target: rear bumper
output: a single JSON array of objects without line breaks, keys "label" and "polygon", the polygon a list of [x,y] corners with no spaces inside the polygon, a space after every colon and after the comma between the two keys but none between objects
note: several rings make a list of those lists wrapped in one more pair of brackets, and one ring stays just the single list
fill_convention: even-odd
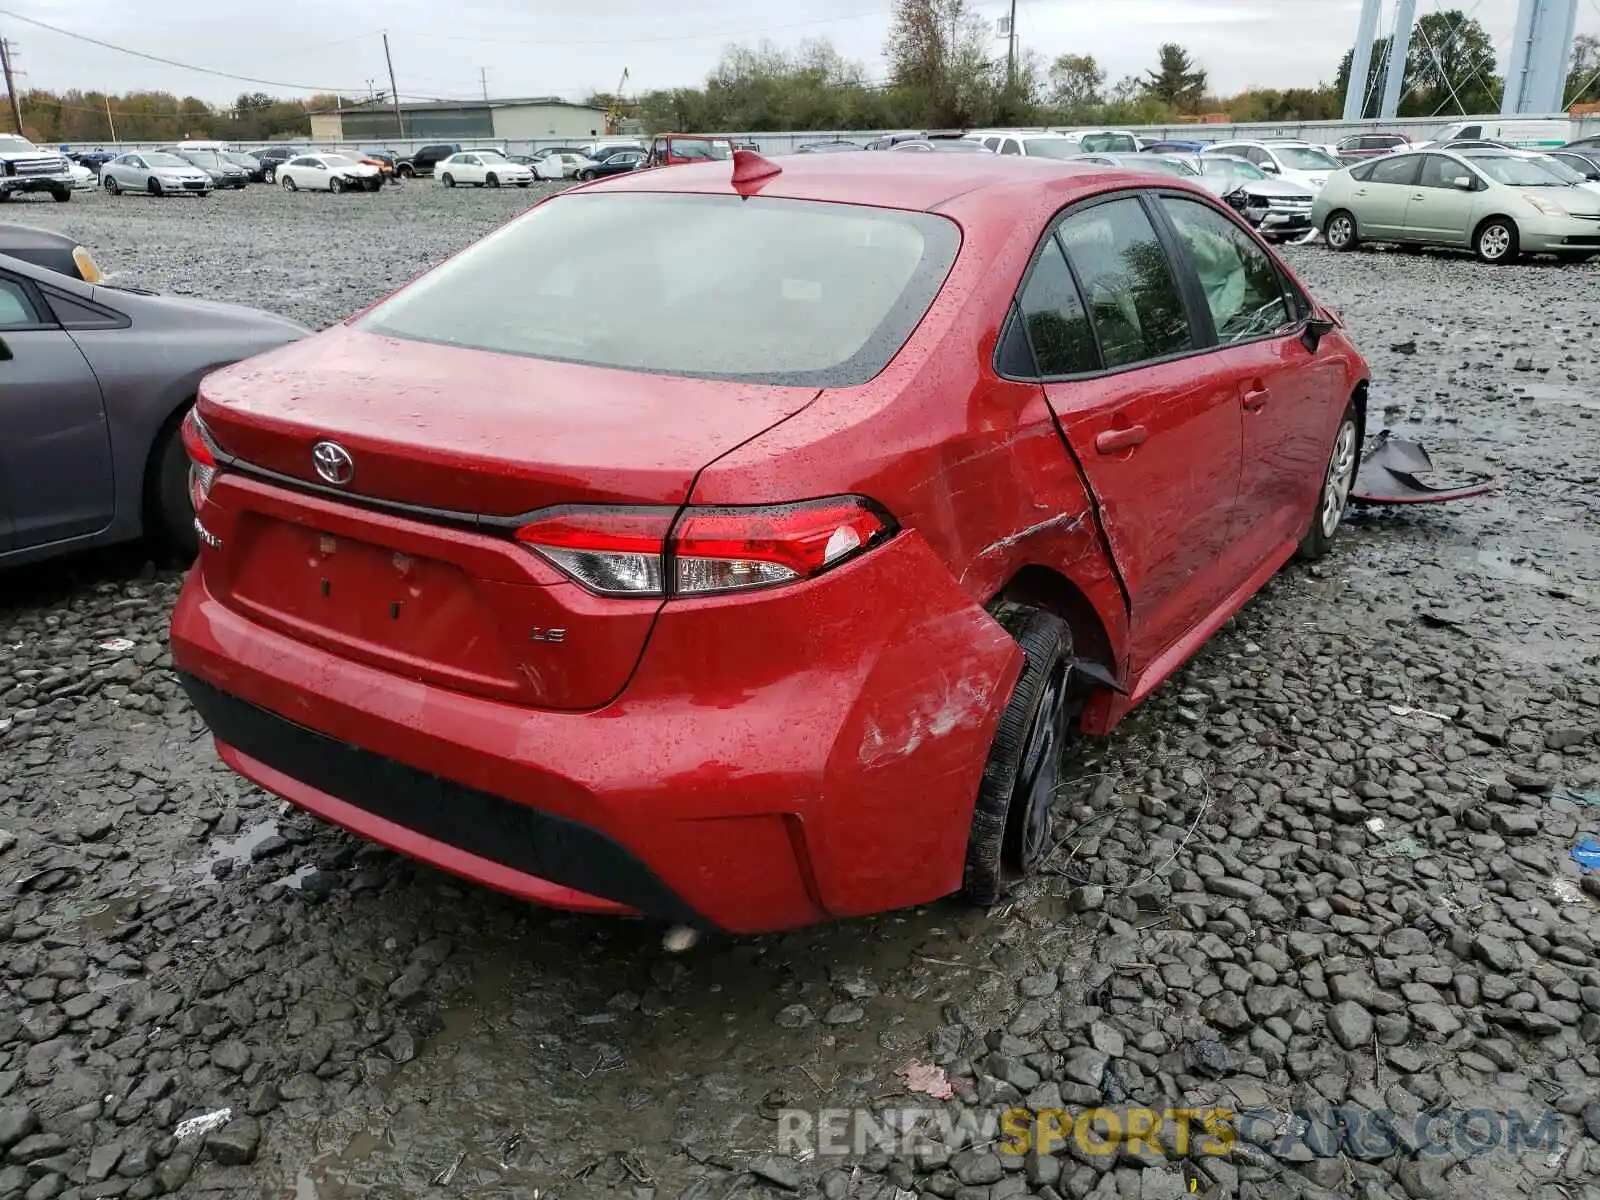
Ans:
[{"label": "rear bumper", "polygon": [[255,623],[209,592],[202,569],[192,571],[173,617],[172,652],[188,690],[233,769],[302,808],[424,861],[526,899],[565,908],[649,916],[753,933],[923,903],[959,889],[974,799],[998,717],[1022,664],[1017,645],[957,585],[919,536],[907,534],[815,581],[743,598],[668,604],[633,679],[618,700],[588,713],[538,710],[427,684],[346,659]]}]

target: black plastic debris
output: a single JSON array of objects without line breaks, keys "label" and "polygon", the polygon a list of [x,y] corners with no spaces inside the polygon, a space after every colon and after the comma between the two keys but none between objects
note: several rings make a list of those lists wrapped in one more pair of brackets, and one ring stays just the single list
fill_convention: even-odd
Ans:
[{"label": "black plastic debris", "polygon": [[1395,437],[1386,430],[1377,435],[1357,474],[1351,498],[1358,503],[1376,505],[1448,502],[1482,495],[1497,489],[1499,480],[1481,479],[1453,486],[1436,486],[1417,477],[1432,474],[1435,468],[1427,452],[1416,443]]}]

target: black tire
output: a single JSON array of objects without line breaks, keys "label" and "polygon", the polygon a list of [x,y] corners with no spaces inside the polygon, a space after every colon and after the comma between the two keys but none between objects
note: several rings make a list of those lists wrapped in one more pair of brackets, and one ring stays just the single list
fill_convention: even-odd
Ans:
[{"label": "black tire", "polygon": [[263,172],[263,182],[271,184],[276,182],[276,168],[268,166]]},{"label": "black tire", "polygon": [[1026,662],[998,725],[980,784],[965,863],[963,897],[971,903],[988,906],[1001,899],[1011,882],[1028,877],[1039,869],[1053,848],[1050,813],[1062,783],[1062,758],[1076,708],[1071,670],[1073,651],[1070,627],[1058,617],[1033,609],[1007,604],[994,615],[1020,645]]},{"label": "black tire", "polygon": [[193,193],[197,200],[204,200],[209,194],[209,192],[203,190]]},{"label": "black tire", "polygon": [[581,182],[592,181],[596,176],[592,169],[582,169],[577,174],[577,179]]},{"label": "black tire", "polygon": [[73,191],[69,189],[52,190],[52,196],[55,201],[59,203],[63,203],[70,202],[73,196]]},{"label": "black tire", "polygon": [[1323,229],[1323,236],[1330,249],[1339,252],[1347,252],[1355,250],[1360,244],[1359,229],[1355,216],[1346,210],[1337,210],[1328,216]]},{"label": "black tire", "polygon": [[287,192],[294,192],[298,190],[297,185],[292,176],[286,175],[281,182],[282,189]]},{"label": "black tire", "polygon": [[10,202],[12,195],[9,191],[0,191],[0,203]]},{"label": "black tire", "polygon": [[329,179],[329,190],[331,194],[341,194],[345,189],[345,183],[340,179],[335,177]]},{"label": "black tire", "polygon": [[120,188],[115,179],[108,176],[102,180],[102,185],[107,194],[112,196],[116,196],[120,194]]},{"label": "black tire", "polygon": [[164,195],[164,189],[158,178],[152,177],[148,182],[148,191],[151,196],[158,197]]},{"label": "black tire", "polygon": [[1473,248],[1480,261],[1493,265],[1503,265],[1514,263],[1519,255],[1519,232],[1515,223],[1509,218],[1493,217],[1483,223],[1474,235]]},{"label": "black tire", "polygon": [[182,441],[178,422],[173,422],[154,454],[154,470],[147,489],[147,533],[188,562],[198,553],[198,539],[194,526],[194,513],[189,494],[188,482],[190,463]]},{"label": "black tire", "polygon": [[442,176],[442,181],[445,187],[452,188],[456,186],[453,176],[449,173],[444,173]]},{"label": "black tire", "polygon": [[1308,526],[1298,548],[1298,556],[1304,561],[1318,561],[1329,552],[1348,509],[1355,479],[1359,469],[1363,438],[1363,431],[1359,409],[1352,399],[1342,415]]},{"label": "black tire", "polygon": [[498,188],[501,186],[500,181],[496,173],[491,172],[486,175],[485,182],[488,187],[493,188]]},{"label": "black tire", "polygon": [[396,168],[395,175],[402,179],[408,179],[415,178],[415,169],[408,164],[403,164]]}]

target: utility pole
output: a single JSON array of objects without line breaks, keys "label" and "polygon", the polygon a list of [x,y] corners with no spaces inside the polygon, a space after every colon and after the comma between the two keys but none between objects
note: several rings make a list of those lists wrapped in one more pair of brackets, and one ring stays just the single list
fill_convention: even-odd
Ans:
[{"label": "utility pole", "polygon": [[1008,90],[1014,90],[1015,86],[1016,28],[1016,0],[1011,0],[1007,31],[1008,35],[1007,82]]},{"label": "utility pole", "polygon": [[21,136],[23,132],[23,127],[19,101],[14,84],[10,44],[8,39],[0,38],[0,68],[2,68],[6,87],[17,134]]},{"label": "utility pole", "polygon": [[1371,66],[1372,50],[1380,16],[1381,0],[1363,0],[1353,53],[1352,68],[1346,92],[1343,119],[1346,123],[1364,120]]},{"label": "utility pole", "polygon": [[480,76],[482,87],[482,91],[484,102],[488,102],[487,74],[485,67],[480,67]]},{"label": "utility pole", "polygon": [[397,88],[387,34],[386,30],[383,34],[383,41],[388,72],[391,84],[391,95],[398,128],[398,137],[405,138],[405,132],[400,98]]},{"label": "utility pole", "polygon": [[110,96],[108,91],[104,96],[105,102],[105,107],[110,133],[110,139],[113,144],[117,143],[117,139],[110,101]]}]

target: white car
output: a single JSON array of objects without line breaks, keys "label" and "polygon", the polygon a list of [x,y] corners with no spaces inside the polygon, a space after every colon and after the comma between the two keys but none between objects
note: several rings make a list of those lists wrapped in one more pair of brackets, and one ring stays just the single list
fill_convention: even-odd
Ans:
[{"label": "white car", "polygon": [[1070,158],[1085,153],[1081,140],[1061,134],[1043,132],[993,131],[981,131],[965,135],[966,139],[978,142],[996,154],[1062,159]]},{"label": "white car", "polygon": [[384,182],[379,168],[340,154],[318,153],[298,156],[277,167],[276,176],[279,184],[285,191],[310,190],[324,190],[337,193],[348,190],[378,191]]},{"label": "white car", "polygon": [[92,189],[96,187],[98,178],[97,173],[89,168],[77,162],[69,162],[69,169],[72,176],[74,189]]},{"label": "white car", "polygon": [[1324,149],[1305,142],[1289,141],[1235,141],[1208,146],[1202,154],[1226,154],[1245,159],[1270,175],[1308,188],[1314,192],[1319,191],[1333,174],[1345,168],[1343,164]]},{"label": "white car", "polygon": [[493,149],[478,149],[459,152],[438,163],[435,168],[435,176],[447,187],[454,187],[460,184],[494,187],[509,185],[527,187],[534,181],[534,172],[528,165],[514,162],[501,151]]}]

